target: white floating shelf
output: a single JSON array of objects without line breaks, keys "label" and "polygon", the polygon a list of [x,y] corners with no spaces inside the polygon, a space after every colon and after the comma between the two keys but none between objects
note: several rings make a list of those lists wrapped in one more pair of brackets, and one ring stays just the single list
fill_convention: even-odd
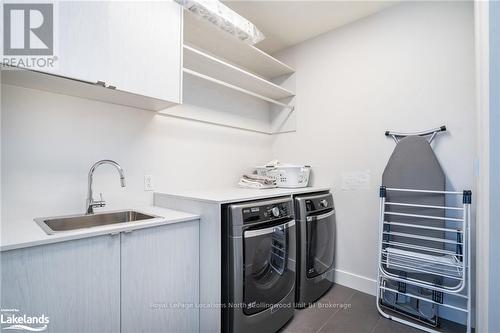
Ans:
[{"label": "white floating shelf", "polygon": [[[249,95],[263,100],[288,109],[293,110],[294,108],[293,106],[259,94],[254,92],[218,79],[193,70],[187,68],[183,68],[183,72],[202,79],[209,81],[214,83],[240,92]],[[292,96],[294,95],[289,95]]]},{"label": "white floating shelf", "polygon": [[242,41],[218,28],[212,24],[196,17],[187,11],[185,11],[184,18],[184,43],[202,50],[228,62],[268,79],[280,76],[295,73],[294,69],[257,48]]},{"label": "white floating shelf", "polygon": [[210,77],[227,83],[232,86],[236,86],[245,90],[270,99],[277,100],[294,96],[292,92],[258,76],[208,54],[189,46],[184,45],[184,68]]}]

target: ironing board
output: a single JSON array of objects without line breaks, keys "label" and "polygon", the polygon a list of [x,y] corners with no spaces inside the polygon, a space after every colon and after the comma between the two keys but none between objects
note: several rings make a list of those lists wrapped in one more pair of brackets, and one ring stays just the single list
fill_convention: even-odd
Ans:
[{"label": "ironing board", "polygon": [[[445,191],[446,179],[444,172],[427,139],[421,136],[408,136],[398,142],[387,164],[382,177],[382,185],[391,188],[403,188],[407,189]],[[386,201],[401,203],[416,203],[433,206],[445,206],[445,194],[439,193],[428,193],[424,194],[407,192],[389,192],[386,197]],[[409,214],[417,214],[444,217],[444,210],[426,209],[401,206],[386,206],[386,212],[399,212]],[[402,222],[420,225],[445,228],[445,222],[419,218],[413,218],[409,222],[407,217],[388,215],[385,220],[391,222]],[[444,238],[444,231],[421,229],[415,230],[395,225],[390,227],[392,232],[406,233],[411,232],[417,235],[431,237]],[[410,239],[390,235],[391,240],[423,246],[442,248],[444,244],[418,239]]]},{"label": "ironing board", "polygon": [[[387,136],[393,137],[396,142],[396,146],[382,175],[382,185],[380,189],[379,244],[380,256],[378,280],[377,305],[379,312],[385,317],[430,332],[439,332],[417,322],[438,326],[438,309],[442,306],[467,313],[467,332],[470,332],[470,271],[467,266],[470,261],[470,248],[469,231],[471,191],[446,191],[446,176],[430,144],[438,132],[447,131],[444,126],[432,130],[411,135],[386,131]],[[447,304],[444,300],[445,295],[459,295],[467,300],[467,308]],[[463,197],[462,207],[447,205],[446,195]],[[386,312],[383,308],[389,309],[396,313]],[[465,289],[466,295],[461,294]]]}]

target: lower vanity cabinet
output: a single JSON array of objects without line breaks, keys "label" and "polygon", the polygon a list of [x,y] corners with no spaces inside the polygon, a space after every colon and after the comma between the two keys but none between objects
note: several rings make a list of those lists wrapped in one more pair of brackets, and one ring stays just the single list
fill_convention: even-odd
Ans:
[{"label": "lower vanity cabinet", "polygon": [[121,295],[122,299],[121,320],[122,332],[199,332],[199,231],[198,220],[138,230],[121,234]]},{"label": "lower vanity cabinet", "polygon": [[[43,316],[48,317],[47,332],[78,333],[103,332],[199,332],[199,224],[197,220],[141,229],[114,235],[106,235],[0,252],[1,272],[1,309],[18,309],[19,312],[2,312],[3,318],[12,315]],[[40,327],[45,326],[31,323],[29,327]],[[4,329],[8,324],[2,323]]]},{"label": "lower vanity cabinet", "polygon": [[[76,333],[101,332],[120,332],[120,236],[104,235],[95,237],[0,252],[1,270],[1,309],[17,309],[18,312],[2,312],[4,323],[8,315],[38,317],[44,315],[48,320],[46,332]],[[46,324],[25,324],[36,329],[42,327]],[[2,330],[12,324],[2,323]]]}]

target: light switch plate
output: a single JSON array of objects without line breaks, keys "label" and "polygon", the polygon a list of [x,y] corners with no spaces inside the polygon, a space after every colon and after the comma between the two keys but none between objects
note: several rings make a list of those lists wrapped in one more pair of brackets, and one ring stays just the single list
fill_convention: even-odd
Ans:
[{"label": "light switch plate", "polygon": [[154,190],[153,181],[153,176],[151,175],[145,175],[144,178],[144,191],[152,191]]}]

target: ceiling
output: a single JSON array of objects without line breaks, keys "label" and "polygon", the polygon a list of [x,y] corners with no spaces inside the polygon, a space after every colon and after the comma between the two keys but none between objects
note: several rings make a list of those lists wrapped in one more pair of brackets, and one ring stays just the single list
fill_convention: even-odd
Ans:
[{"label": "ceiling", "polygon": [[264,51],[271,53],[284,49],[356,20],[375,13],[389,6],[394,5],[398,1],[313,1],[309,0],[295,1],[276,0],[264,1],[260,0],[248,1],[222,1],[226,5],[255,24],[267,38],[255,45]]}]

